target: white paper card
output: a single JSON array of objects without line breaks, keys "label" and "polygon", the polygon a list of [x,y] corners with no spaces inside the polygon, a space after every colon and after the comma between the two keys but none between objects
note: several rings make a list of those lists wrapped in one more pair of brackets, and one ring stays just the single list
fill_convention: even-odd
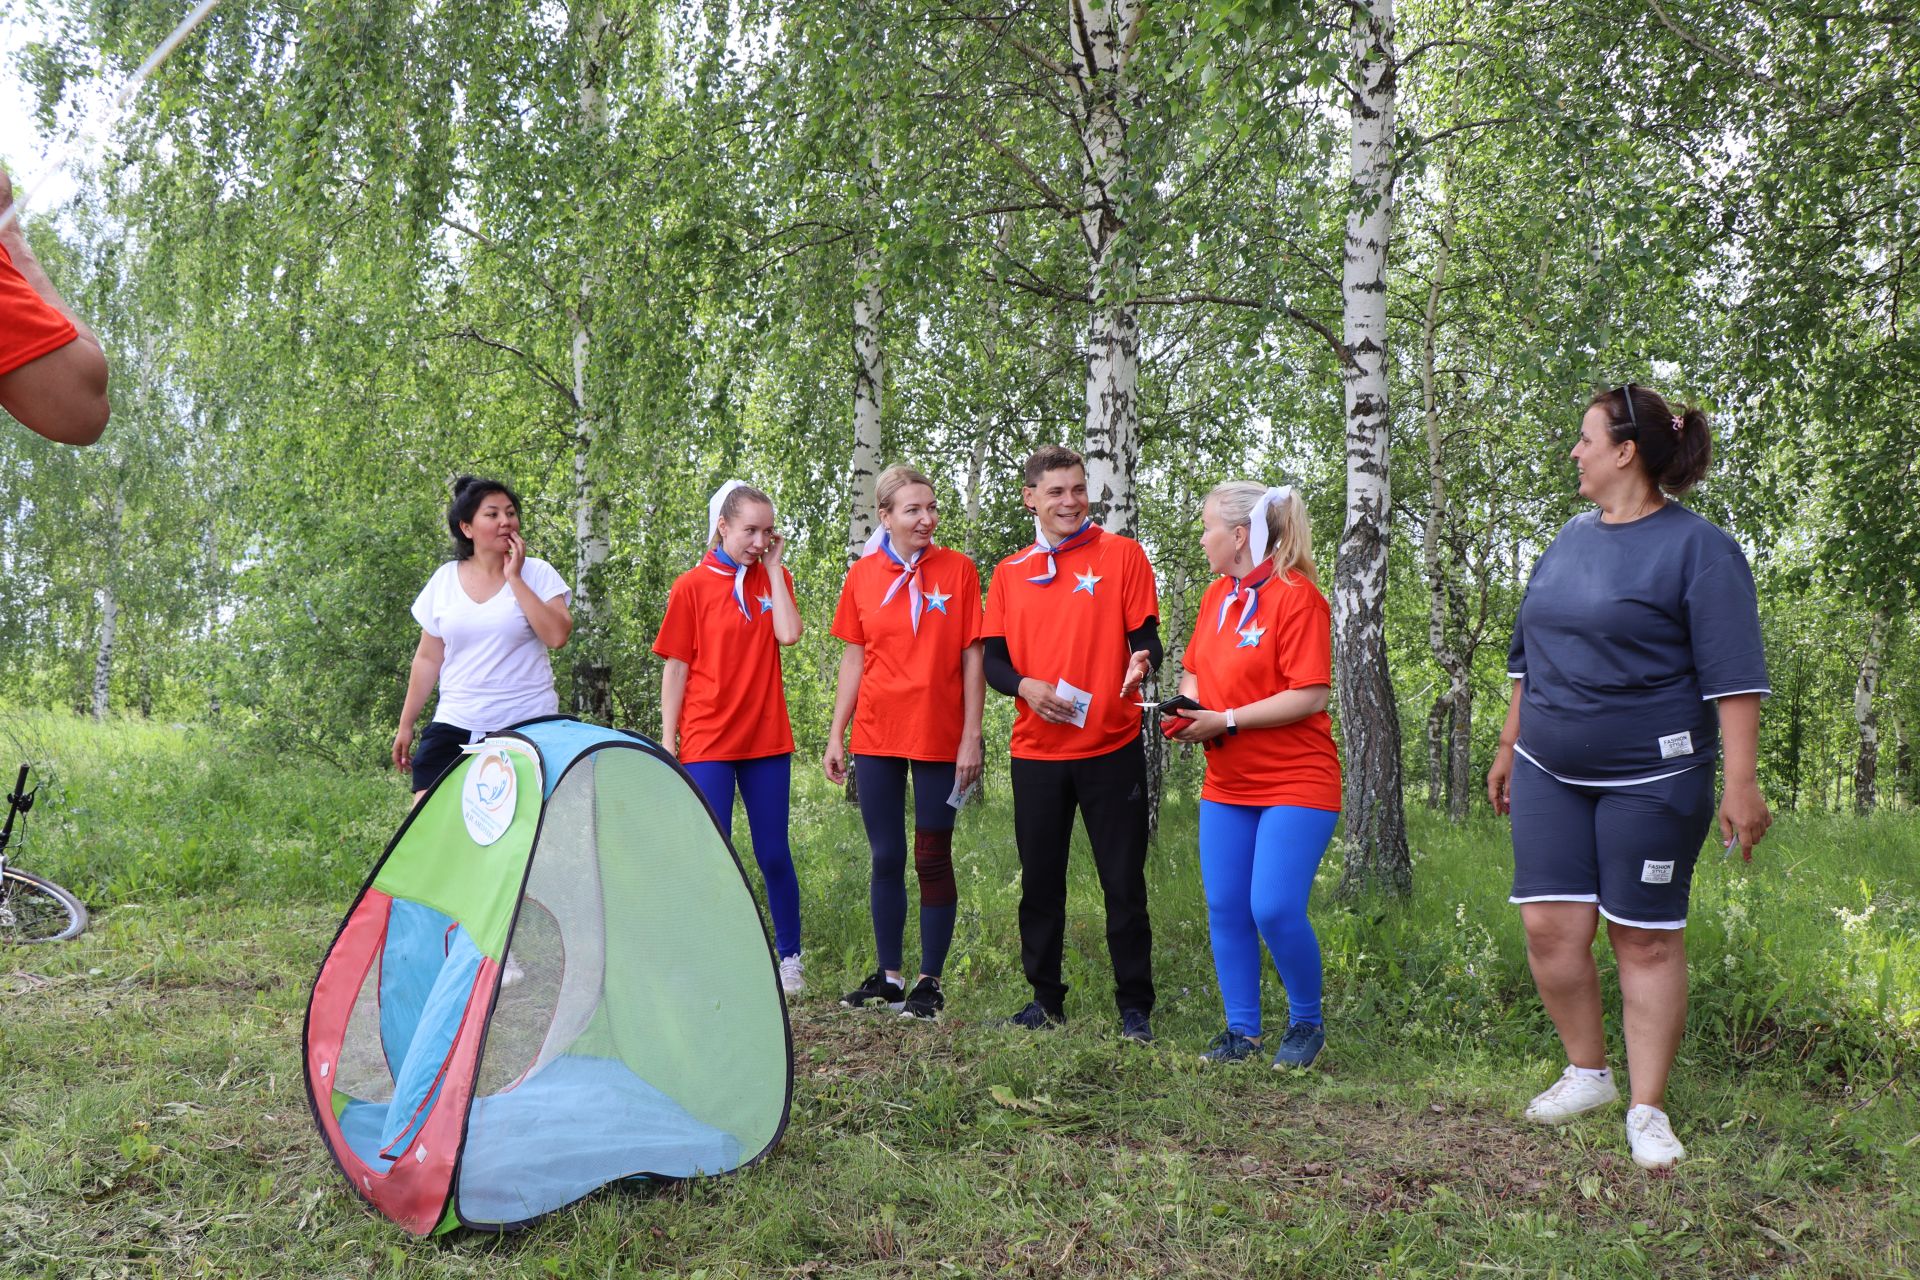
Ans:
[{"label": "white paper card", "polygon": [[946,803],[957,810],[963,807],[967,800],[974,794],[978,782],[963,789],[957,779]]},{"label": "white paper card", "polygon": [[1055,695],[1072,703],[1074,707],[1074,714],[1070,722],[1077,727],[1084,727],[1090,707],[1091,694],[1068,683],[1062,678],[1056,684]]},{"label": "white paper card", "polygon": [[1690,732],[1684,731],[1660,737],[1658,743],[1663,759],[1670,759],[1693,754]]}]

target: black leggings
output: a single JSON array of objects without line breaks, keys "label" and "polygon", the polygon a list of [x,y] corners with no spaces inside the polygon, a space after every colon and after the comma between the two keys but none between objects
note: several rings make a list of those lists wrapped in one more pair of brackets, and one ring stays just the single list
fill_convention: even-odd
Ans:
[{"label": "black leggings", "polygon": [[951,942],[957,910],[957,890],[950,855],[956,810],[946,803],[955,782],[956,766],[951,762],[912,761],[896,757],[856,755],[854,759],[859,805],[872,852],[870,901],[879,967],[887,972],[901,970],[907,900],[904,879],[907,850],[905,828],[907,779],[911,770],[914,800],[914,860],[920,886],[921,972],[939,977]]}]

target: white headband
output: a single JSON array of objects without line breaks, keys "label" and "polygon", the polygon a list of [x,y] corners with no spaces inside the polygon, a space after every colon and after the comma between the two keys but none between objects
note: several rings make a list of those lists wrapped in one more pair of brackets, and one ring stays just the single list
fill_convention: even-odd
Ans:
[{"label": "white headband", "polygon": [[1285,503],[1294,495],[1291,486],[1283,485],[1278,487],[1269,487],[1256,502],[1249,515],[1249,550],[1253,561],[1256,566],[1266,558],[1269,534],[1267,516],[1268,509],[1275,503]]},{"label": "white headband", "polygon": [[726,482],[713,494],[709,501],[709,528],[708,539],[710,545],[717,536],[718,526],[726,500],[735,489],[746,487],[746,482],[735,479]]}]

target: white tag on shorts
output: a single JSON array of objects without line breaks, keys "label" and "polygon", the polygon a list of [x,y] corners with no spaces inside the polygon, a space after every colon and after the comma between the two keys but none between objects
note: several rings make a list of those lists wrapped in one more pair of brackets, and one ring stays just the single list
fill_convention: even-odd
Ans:
[{"label": "white tag on shorts", "polygon": [[1673,861],[1648,861],[1643,862],[1642,883],[1661,884],[1672,883],[1675,865]]},{"label": "white tag on shorts", "polygon": [[1693,754],[1690,731],[1683,731],[1660,737],[1658,743],[1662,759],[1669,759]]}]

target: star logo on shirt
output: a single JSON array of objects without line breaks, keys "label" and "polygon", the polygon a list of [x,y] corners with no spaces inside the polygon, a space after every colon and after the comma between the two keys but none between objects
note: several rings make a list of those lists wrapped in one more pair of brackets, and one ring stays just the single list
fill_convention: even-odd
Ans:
[{"label": "star logo on shirt", "polygon": [[1091,596],[1095,594],[1095,587],[1102,579],[1089,570],[1076,575],[1076,584],[1073,593],[1078,593],[1083,591]]},{"label": "star logo on shirt", "polygon": [[951,593],[942,593],[935,589],[928,592],[925,597],[925,603],[927,608],[946,614],[946,604],[951,597]]},{"label": "star logo on shirt", "polygon": [[1241,638],[1236,648],[1258,647],[1261,639],[1265,633],[1265,628],[1256,624],[1239,633]]},{"label": "star logo on shirt", "polygon": [[770,595],[761,595],[756,598],[762,614],[769,612],[773,606],[773,602]]}]

